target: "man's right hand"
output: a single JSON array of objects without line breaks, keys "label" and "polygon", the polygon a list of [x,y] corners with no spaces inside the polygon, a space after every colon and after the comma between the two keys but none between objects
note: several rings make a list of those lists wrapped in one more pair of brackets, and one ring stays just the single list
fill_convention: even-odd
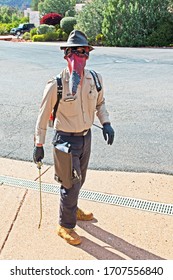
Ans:
[{"label": "man's right hand", "polygon": [[35,146],[34,148],[33,155],[33,159],[35,163],[37,163],[41,161],[44,157],[44,151],[43,146]]}]

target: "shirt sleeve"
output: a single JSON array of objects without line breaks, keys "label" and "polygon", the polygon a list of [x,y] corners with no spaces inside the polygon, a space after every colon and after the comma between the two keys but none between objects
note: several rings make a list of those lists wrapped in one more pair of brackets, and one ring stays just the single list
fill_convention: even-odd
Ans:
[{"label": "shirt sleeve", "polygon": [[39,112],[36,124],[35,131],[35,143],[38,144],[44,144],[45,142],[46,133],[47,129],[47,125],[52,111],[56,103],[57,99],[57,84],[56,79],[52,79],[54,80],[49,81],[46,86],[44,90],[43,96]]},{"label": "shirt sleeve", "polygon": [[105,123],[110,123],[109,114],[106,108],[104,94],[104,92],[102,78],[100,74],[98,74],[99,79],[102,86],[101,92],[100,90],[99,92],[97,101],[96,110],[97,111],[96,114],[99,119],[101,124],[103,125]]}]

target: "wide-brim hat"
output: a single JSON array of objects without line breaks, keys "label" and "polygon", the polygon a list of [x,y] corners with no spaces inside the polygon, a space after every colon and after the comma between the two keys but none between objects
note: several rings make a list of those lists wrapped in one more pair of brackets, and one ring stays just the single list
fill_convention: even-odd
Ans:
[{"label": "wide-brim hat", "polygon": [[63,49],[71,47],[85,46],[89,47],[89,51],[92,51],[94,48],[90,45],[89,45],[86,35],[82,32],[78,30],[73,30],[69,35],[67,42],[61,45],[60,48],[61,49]]}]

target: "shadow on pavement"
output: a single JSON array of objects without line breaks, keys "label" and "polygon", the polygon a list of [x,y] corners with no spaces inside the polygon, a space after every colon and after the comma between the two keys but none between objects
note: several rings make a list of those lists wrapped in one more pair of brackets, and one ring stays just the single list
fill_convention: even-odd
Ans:
[{"label": "shadow on pavement", "polygon": [[[87,237],[82,237],[83,241],[81,245],[80,244],[81,249],[82,249],[99,260],[124,260],[128,259],[137,260],[164,260],[164,259],[160,257],[141,248],[139,248],[116,236],[109,232],[108,232],[93,224],[97,221],[93,219],[93,221],[85,223],[86,222],[78,221],[78,226],[96,238],[107,244],[107,246],[101,246],[86,238]],[[110,250],[115,250],[118,252],[116,253],[112,252]],[[124,255],[124,257],[121,256]]]}]

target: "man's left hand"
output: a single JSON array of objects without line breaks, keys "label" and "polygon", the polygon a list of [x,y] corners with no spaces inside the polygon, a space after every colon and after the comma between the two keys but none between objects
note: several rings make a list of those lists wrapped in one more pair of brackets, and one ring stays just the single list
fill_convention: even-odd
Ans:
[{"label": "man's left hand", "polygon": [[112,145],[112,144],[114,140],[114,131],[110,124],[109,123],[105,123],[104,125],[103,123],[103,135],[105,140],[105,142],[106,140],[108,145]]}]

